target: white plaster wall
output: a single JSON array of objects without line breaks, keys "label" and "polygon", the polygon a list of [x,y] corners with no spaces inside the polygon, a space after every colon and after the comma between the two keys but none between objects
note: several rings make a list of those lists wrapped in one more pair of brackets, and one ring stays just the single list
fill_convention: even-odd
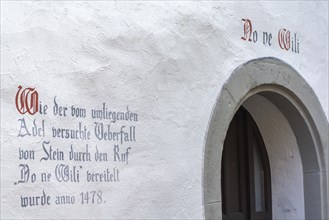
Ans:
[{"label": "white plaster wall", "polygon": [[[1,2],[1,218],[17,219],[22,218],[43,218],[106,219],[112,218],[139,219],[203,219],[202,188],[203,150],[204,138],[211,112],[221,87],[232,71],[244,62],[259,57],[272,56],[283,60],[295,68],[313,87],[328,118],[328,4],[324,2],[229,2],[65,2],[58,1],[49,2]],[[63,104],[81,106],[89,109],[98,106],[105,102],[114,110],[124,110],[129,104],[129,109],[140,114],[137,125],[137,141],[131,144],[132,149],[128,166],[117,165],[121,170],[121,181],[117,184],[60,184],[55,182],[14,186],[19,174],[17,153],[20,146],[35,150],[38,156],[42,155],[41,143],[43,139],[34,137],[17,138],[19,115],[13,103],[18,85],[37,88],[42,102],[51,106],[54,95]],[[38,194],[43,188],[53,195],[64,192],[77,193],[87,189],[103,190],[108,202],[97,206],[84,206],[80,205],[20,208],[19,196],[25,193]],[[282,51],[274,39],[272,48],[261,45],[261,36],[257,44],[242,41],[243,31],[241,18],[250,18],[258,31],[271,31],[275,40],[278,29],[285,28],[298,32],[300,39],[300,54],[295,54],[289,51]],[[35,119],[47,121],[46,128],[47,132],[53,126],[75,126],[80,119],[56,117],[52,114],[44,115],[26,116],[29,124]],[[56,164],[30,161],[31,169],[41,171]],[[70,144],[58,139],[51,139],[53,145],[66,150]],[[93,140],[89,144],[94,147],[98,145],[106,151],[111,147]],[[93,120],[85,119],[86,126],[93,127]],[[83,149],[85,143],[77,141],[76,145]],[[93,163],[89,167],[98,168]]]},{"label": "white plaster wall", "polygon": [[267,151],[270,163],[272,196],[272,205],[273,219],[305,219],[304,204],[304,196],[303,173],[301,157],[295,136],[287,120],[278,108],[272,103],[264,97],[257,95],[253,95],[244,102],[243,105],[253,117],[257,124],[262,135]]}]

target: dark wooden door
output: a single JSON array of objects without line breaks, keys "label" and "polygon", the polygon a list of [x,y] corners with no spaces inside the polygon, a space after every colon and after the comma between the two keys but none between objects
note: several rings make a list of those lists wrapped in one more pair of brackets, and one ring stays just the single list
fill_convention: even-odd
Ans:
[{"label": "dark wooden door", "polygon": [[245,109],[241,107],[237,112],[230,124],[224,143],[224,147],[222,161],[222,178],[221,182],[222,192],[222,211],[224,220],[241,220],[257,219],[272,220],[271,199],[270,170],[268,157],[264,143],[258,128],[251,115]]}]

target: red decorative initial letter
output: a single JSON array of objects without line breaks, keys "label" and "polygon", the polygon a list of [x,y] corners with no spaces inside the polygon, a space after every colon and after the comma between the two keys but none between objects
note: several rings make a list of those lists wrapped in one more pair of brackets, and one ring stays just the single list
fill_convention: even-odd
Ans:
[{"label": "red decorative initial letter", "polygon": [[281,49],[289,50],[290,48],[290,31],[285,29],[280,29],[280,31],[278,33],[278,42]]},{"label": "red decorative initial letter", "polygon": [[38,92],[34,89],[36,88],[26,88],[22,90],[22,86],[19,86],[16,94],[16,98],[15,101],[16,107],[19,113],[22,114],[29,113],[30,115],[34,115],[37,111],[38,113]]},{"label": "red decorative initial letter", "polygon": [[250,20],[248,19],[242,19],[242,22],[244,22],[244,35],[245,36],[241,37],[241,39],[247,41],[245,40],[252,41],[250,38],[251,38],[252,28],[252,24]]}]

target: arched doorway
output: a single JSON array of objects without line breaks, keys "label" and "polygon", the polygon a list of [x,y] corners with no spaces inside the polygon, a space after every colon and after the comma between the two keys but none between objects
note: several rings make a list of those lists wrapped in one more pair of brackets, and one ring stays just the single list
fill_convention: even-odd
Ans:
[{"label": "arched doorway", "polygon": [[[238,109],[250,98],[256,95],[269,102],[280,112],[290,128],[295,139],[296,145],[301,159],[297,167],[301,170],[300,175],[292,178],[301,178],[302,196],[293,196],[288,198],[293,202],[298,202],[303,197],[302,210],[306,219],[326,219],[329,217],[328,194],[328,184],[329,180],[328,173],[328,121],[316,96],[313,91],[307,83],[293,68],[282,61],[274,58],[263,58],[261,59],[253,60],[241,66],[234,71],[223,87],[216,102],[211,118],[206,136],[204,162],[203,194],[205,211],[205,217],[208,219],[222,219],[223,215],[222,207],[223,203],[223,193],[221,187],[222,172],[221,165],[224,142],[228,131],[229,125]],[[279,203],[274,204],[282,209],[282,211],[290,212],[291,210],[284,207]],[[293,212],[286,214],[286,219],[294,219]],[[280,191],[272,191],[272,195],[276,195]],[[283,135],[280,139],[284,141]],[[274,219],[279,217],[273,215]]]}]

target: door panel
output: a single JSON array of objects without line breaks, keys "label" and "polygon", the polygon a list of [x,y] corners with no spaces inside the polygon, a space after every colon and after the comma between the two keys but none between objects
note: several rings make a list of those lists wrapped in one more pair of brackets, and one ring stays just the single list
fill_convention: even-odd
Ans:
[{"label": "door panel", "polygon": [[221,181],[223,205],[222,207],[223,213],[223,219],[227,220],[244,219],[272,219],[271,210],[270,172],[268,158],[264,144],[256,124],[249,113],[245,109],[240,108],[232,120],[230,124],[224,144],[222,163],[222,183]]}]

